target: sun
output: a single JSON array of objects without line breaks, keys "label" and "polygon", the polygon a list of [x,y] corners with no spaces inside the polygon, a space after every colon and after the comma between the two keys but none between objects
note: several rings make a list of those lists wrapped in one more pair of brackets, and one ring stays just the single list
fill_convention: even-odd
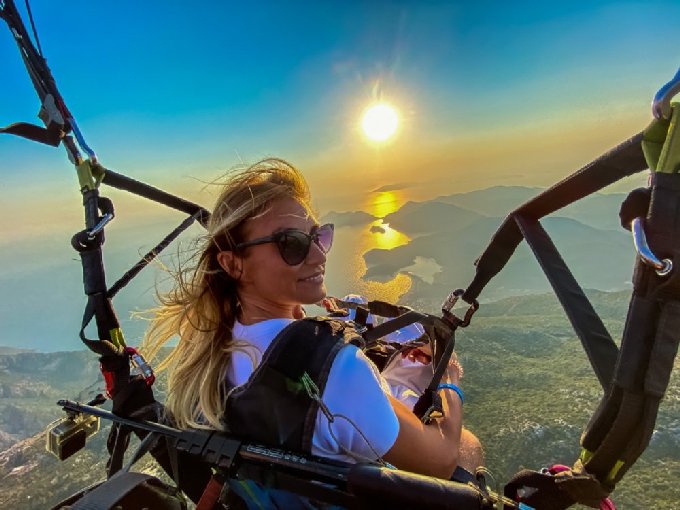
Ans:
[{"label": "sun", "polygon": [[383,142],[394,136],[399,124],[399,119],[396,110],[391,106],[385,103],[378,103],[369,107],[364,113],[361,124],[365,135],[371,140],[378,142]]}]

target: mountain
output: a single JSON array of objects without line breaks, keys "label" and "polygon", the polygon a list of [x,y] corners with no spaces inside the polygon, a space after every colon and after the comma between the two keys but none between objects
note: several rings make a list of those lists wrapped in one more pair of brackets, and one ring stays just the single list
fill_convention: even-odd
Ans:
[{"label": "mountain", "polygon": [[503,217],[516,208],[541,192],[543,188],[517,186],[496,186],[488,188],[469,192],[452,194],[435,198],[434,200],[455,205],[477,213],[482,215],[496,217]]},{"label": "mountain", "polygon": [[0,355],[0,450],[21,439],[37,433],[45,428],[46,424],[52,421],[61,414],[60,409],[54,403],[61,398],[76,398],[89,401],[96,393],[97,382],[101,379],[96,358],[87,351],[48,354],[35,352],[24,352]]},{"label": "mountain", "polygon": [[0,346],[0,355],[7,355],[23,353],[33,352],[32,350],[28,349],[24,349],[13,347],[4,346]]},{"label": "mountain", "polygon": [[[397,211],[385,217],[383,222],[411,237],[410,243],[391,249],[371,249],[364,254],[367,269],[363,279],[379,281],[391,280],[400,272],[408,272],[417,259],[441,267],[427,291],[446,295],[450,289],[465,286],[475,276],[473,263],[481,254],[505,218],[492,215],[502,210],[506,213],[538,193],[540,189],[519,187],[495,187],[484,190],[447,196],[423,202],[409,202]],[[635,254],[630,235],[618,226],[618,206],[624,195],[597,194],[558,212],[560,216],[554,215],[543,218],[541,222],[582,287],[603,290],[629,289]],[[484,291],[483,298],[487,300],[530,293],[544,292],[551,288],[526,243],[521,243],[504,270],[495,277]],[[409,293],[409,299],[418,299],[417,291]],[[605,263],[607,271],[601,270]],[[426,283],[420,282],[419,288]]]},{"label": "mountain", "polygon": [[[513,210],[542,192],[544,188],[516,186],[497,186],[480,190],[437,197],[434,201],[452,204],[486,216],[499,217],[504,217]],[[621,204],[626,197],[625,193],[594,193],[566,207],[555,212],[554,215],[574,219],[582,223],[601,229],[617,230],[621,228],[619,223],[618,212]]]},{"label": "mountain", "polygon": [[[501,485],[522,467],[536,469],[556,463],[572,463],[579,454],[579,437],[603,393],[579,343],[554,295],[542,294],[507,298],[482,305],[468,328],[458,330],[456,350],[466,372],[462,381],[466,397],[465,425],[479,437],[485,448],[487,466]],[[87,485],[104,478],[108,424],[102,423],[103,430],[90,439],[85,449],[62,463],[44,451],[45,433],[22,432],[0,455],[0,508],[45,509]],[[680,379],[676,370],[671,379],[666,398],[662,402],[653,436],[647,451],[626,475],[615,491],[613,499],[618,508],[675,508],[680,498],[680,487],[676,482],[680,466]],[[30,383],[43,385],[44,394],[26,394],[21,400],[25,409],[49,407],[52,415],[39,420],[39,431],[62,413],[54,403],[55,397],[70,397],[92,382],[97,370],[96,357],[89,353],[60,352],[7,359],[0,355],[1,375],[21,387]],[[619,339],[624,326],[629,292],[609,293],[593,291],[587,293],[615,339]],[[436,308],[440,302],[437,296],[423,294],[422,303],[403,301],[410,306]],[[159,474],[159,468],[147,457],[140,462],[139,469]],[[165,380],[162,372],[156,389],[161,396]],[[70,382],[60,371],[71,370],[74,380]],[[0,405],[5,405],[12,397],[0,396]]]},{"label": "mountain", "polygon": [[423,202],[408,202],[399,209],[383,218],[383,222],[411,236],[433,232],[456,232],[485,217],[485,216],[458,206],[434,200]]},{"label": "mountain", "polygon": [[353,226],[366,224],[376,220],[377,218],[363,211],[341,212],[331,211],[322,217],[319,221],[323,224],[328,223],[333,223],[336,228],[347,226]]},{"label": "mountain", "polygon": [[[442,268],[436,275],[430,292],[439,292],[445,296],[450,289],[466,286],[474,276],[474,262],[483,251],[502,220],[498,218],[482,218],[459,230],[450,231],[451,223],[435,216],[430,223],[435,232],[414,238],[410,243],[390,250],[371,250],[364,254],[367,267],[365,278],[384,281],[392,278],[399,272],[413,264],[417,257],[433,260]],[[568,218],[551,217],[544,220],[543,224],[582,287],[603,290],[614,290],[629,288],[634,260],[634,249],[628,235],[622,232],[597,229]],[[521,243],[505,268],[489,284],[483,294],[483,299],[495,299],[506,296],[543,292],[550,288],[546,278],[526,243]],[[400,230],[402,225],[394,221],[393,227]],[[602,270],[602,261],[606,261],[607,271]]]}]

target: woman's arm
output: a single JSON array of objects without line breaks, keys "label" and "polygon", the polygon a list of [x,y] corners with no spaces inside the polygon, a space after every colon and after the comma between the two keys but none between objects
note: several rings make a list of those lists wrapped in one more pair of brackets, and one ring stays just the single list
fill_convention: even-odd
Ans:
[{"label": "woman's arm", "polygon": [[[399,431],[396,441],[384,456],[385,460],[401,469],[417,473],[449,479],[458,464],[462,426],[462,402],[455,392],[445,390],[441,392],[444,413],[444,417],[426,425],[407,407],[397,399],[390,397],[390,401],[397,417],[399,424]],[[447,376],[443,382],[458,384],[459,376],[458,366],[454,364],[449,368]]]}]

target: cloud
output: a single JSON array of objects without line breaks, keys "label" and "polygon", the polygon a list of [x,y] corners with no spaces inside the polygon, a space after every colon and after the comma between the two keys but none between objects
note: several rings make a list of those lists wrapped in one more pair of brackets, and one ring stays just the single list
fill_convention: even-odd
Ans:
[{"label": "cloud", "polygon": [[412,187],[414,185],[410,183],[399,183],[395,184],[390,184],[384,185],[371,191],[373,193],[393,191],[401,190]]}]

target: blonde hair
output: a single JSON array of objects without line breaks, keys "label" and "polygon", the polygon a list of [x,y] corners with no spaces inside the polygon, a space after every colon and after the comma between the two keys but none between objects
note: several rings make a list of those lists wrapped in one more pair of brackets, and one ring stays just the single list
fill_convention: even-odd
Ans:
[{"label": "blonde hair", "polygon": [[230,250],[241,241],[243,222],[263,213],[273,201],[284,198],[293,198],[311,212],[309,188],[304,178],[298,170],[284,160],[272,158],[263,160],[243,170],[227,175],[223,190],[218,198],[207,227],[208,232],[199,248],[186,266],[178,269],[174,274],[175,286],[171,292],[158,295],[160,305],[152,311],[153,316],[144,341],[144,349],[152,358],[168,340],[178,336],[179,342],[159,366],[160,370],[169,368],[167,406],[179,428],[200,427],[221,428],[221,418],[224,412],[226,368],[233,352],[242,348],[233,338],[232,333],[238,307],[237,282],[222,269],[217,260],[217,254],[224,250]]}]

